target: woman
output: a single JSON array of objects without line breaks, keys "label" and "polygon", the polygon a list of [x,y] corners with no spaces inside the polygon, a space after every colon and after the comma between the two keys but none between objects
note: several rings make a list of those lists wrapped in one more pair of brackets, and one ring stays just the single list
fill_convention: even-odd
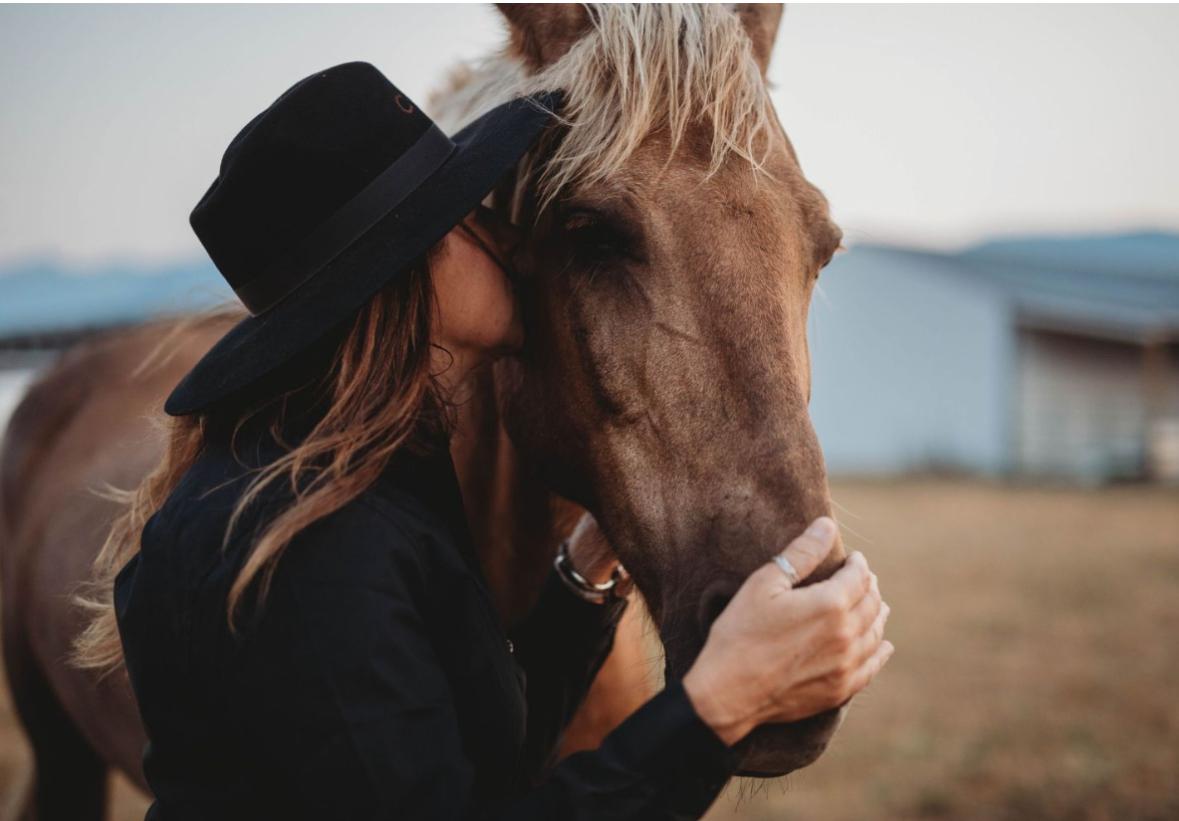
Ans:
[{"label": "woman", "polygon": [[478,205],[542,132],[555,98],[507,103],[449,139],[371,66],[354,62],[305,78],[249,123],[227,148],[218,178],[192,213],[193,228],[250,313],[197,364],[166,401],[173,420],[167,454],[113,530],[98,567],[108,595],[80,644],[81,659],[94,666],[126,663],[150,741],[143,764],[155,798],[149,819],[328,818],[693,818],[701,816],[733,771],[732,746],[761,722],[797,720],[840,704],[868,683],[892,651],[881,635],[887,611],[859,554],[826,583],[780,595],[816,567],[834,543],[835,524],[824,518],[748,581],[719,619],[695,666],[610,735],[598,751],[577,754],[544,774],[556,741],[607,652],[625,602],[617,582],[624,577],[583,526],[547,584],[534,613],[507,638],[498,624],[468,533],[447,444],[449,399],[472,371],[523,342],[506,268],[514,233]]}]

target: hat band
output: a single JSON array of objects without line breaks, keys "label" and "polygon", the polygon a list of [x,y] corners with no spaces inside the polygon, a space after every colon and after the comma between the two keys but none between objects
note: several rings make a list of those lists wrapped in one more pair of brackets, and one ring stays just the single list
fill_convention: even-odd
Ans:
[{"label": "hat band", "polygon": [[457,145],[432,123],[425,133],[405,152],[351,199],[261,274],[234,288],[235,293],[252,315],[264,313],[303,284],[352,244],[416,190],[451,156]]}]

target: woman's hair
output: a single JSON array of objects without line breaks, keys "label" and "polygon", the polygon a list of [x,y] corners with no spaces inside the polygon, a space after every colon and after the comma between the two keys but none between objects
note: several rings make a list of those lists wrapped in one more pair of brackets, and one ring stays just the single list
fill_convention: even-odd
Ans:
[{"label": "woman's hair", "polygon": [[[263,426],[286,450],[280,458],[257,469],[237,501],[224,536],[227,544],[244,511],[266,487],[281,481],[289,483],[294,500],[267,519],[228,593],[227,620],[233,630],[246,593],[255,587],[257,603],[262,604],[282,552],[298,532],[349,503],[371,485],[397,450],[443,433],[448,425],[445,403],[431,368],[430,332],[434,306],[429,271],[432,254],[405,269],[371,299],[347,325],[321,344],[319,352],[299,359],[304,368],[307,361],[322,363],[302,385],[245,408],[225,409],[166,419],[167,443],[162,459],[135,489],[117,494],[124,505],[95,561],[92,578],[77,601],[90,615],[89,623],[74,643],[74,662],[81,667],[110,670],[124,661],[113,605],[114,576],[140,549],[140,536],[147,521],[162,505],[201,453],[213,431],[228,430],[231,442],[244,424]],[[291,398],[322,406],[309,433],[293,446],[283,440],[281,431]]]}]

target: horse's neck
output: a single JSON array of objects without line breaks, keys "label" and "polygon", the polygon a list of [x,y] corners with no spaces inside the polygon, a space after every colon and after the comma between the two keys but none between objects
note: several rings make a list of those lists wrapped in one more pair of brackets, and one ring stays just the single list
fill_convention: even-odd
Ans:
[{"label": "horse's neck", "polygon": [[451,450],[473,538],[502,618],[510,624],[530,608],[549,569],[559,539],[571,530],[581,509],[551,494],[528,470],[504,429],[497,405],[493,372],[487,370],[472,387],[473,395],[459,406]]}]

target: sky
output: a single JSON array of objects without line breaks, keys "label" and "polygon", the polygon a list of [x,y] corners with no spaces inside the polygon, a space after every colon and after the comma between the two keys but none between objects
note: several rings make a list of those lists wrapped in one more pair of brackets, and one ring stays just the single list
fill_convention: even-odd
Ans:
[{"label": "sky", "polygon": [[[1179,48],[1179,6],[794,6],[787,8],[770,69],[774,101],[809,178],[826,192],[850,242],[892,242],[951,248],[1010,233],[1179,229]],[[505,31],[496,11],[484,6],[0,6],[0,265],[40,255],[81,266],[123,259],[162,261],[201,255],[187,216],[215,175],[222,151],[240,127],[295,81],[321,68],[356,58],[371,61],[420,103],[456,62],[485,54],[501,45]]]}]

